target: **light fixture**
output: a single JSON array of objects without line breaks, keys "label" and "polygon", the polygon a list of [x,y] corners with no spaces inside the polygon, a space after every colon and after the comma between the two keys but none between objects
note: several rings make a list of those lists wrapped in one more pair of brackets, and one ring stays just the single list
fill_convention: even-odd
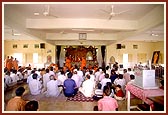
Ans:
[{"label": "light fixture", "polygon": [[15,33],[12,35],[16,36],[20,36],[22,34],[18,33]]},{"label": "light fixture", "polygon": [[92,29],[83,29],[77,28],[73,28],[70,30],[77,31],[95,31]]},{"label": "light fixture", "polygon": [[37,12],[34,12],[35,17],[36,16],[41,15]]},{"label": "light fixture", "polygon": [[14,32],[13,28],[12,30],[12,35],[15,36],[20,36],[22,34]]},{"label": "light fixture", "polygon": [[160,35],[152,33],[151,36],[155,36],[156,37]]}]

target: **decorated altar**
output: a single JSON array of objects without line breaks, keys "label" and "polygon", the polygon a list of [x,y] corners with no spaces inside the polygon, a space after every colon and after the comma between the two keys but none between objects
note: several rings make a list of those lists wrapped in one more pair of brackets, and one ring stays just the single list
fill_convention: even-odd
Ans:
[{"label": "decorated altar", "polygon": [[97,48],[91,46],[87,47],[81,46],[76,47],[68,46],[70,47],[64,48],[65,52],[65,57],[70,59],[70,62],[72,66],[77,65],[79,67],[81,65],[82,57],[84,57],[86,61],[86,67],[90,66],[89,65],[93,66],[98,64],[97,59],[97,55],[96,50]]}]

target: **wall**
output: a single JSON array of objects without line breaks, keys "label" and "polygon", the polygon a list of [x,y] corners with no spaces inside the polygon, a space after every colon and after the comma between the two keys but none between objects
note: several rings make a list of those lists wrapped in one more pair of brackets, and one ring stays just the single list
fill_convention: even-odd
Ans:
[{"label": "wall", "polygon": [[[52,56],[52,62],[56,63],[55,62],[55,46],[47,43],[43,41],[37,40],[24,40],[20,41],[16,40],[11,40],[13,41],[4,41],[4,60],[6,56],[14,56],[14,53],[22,53],[22,57],[23,57],[22,63],[20,63],[20,65],[27,66],[29,64],[30,64],[35,67],[39,66],[40,67],[44,67],[44,63],[48,62],[47,61],[47,57],[48,55]],[[38,64],[33,63],[33,53],[38,53]],[[45,49],[40,48],[40,43],[45,43]],[[24,43],[25,44],[28,44],[28,48],[23,48]],[[36,44],[39,44],[39,48],[34,48],[35,43]],[[13,44],[17,44],[17,48],[13,48]]]},{"label": "wall", "polygon": [[[121,43],[123,45],[125,45],[125,49],[116,49],[116,44],[112,44],[108,46],[106,46],[106,55],[105,57],[106,65],[110,63],[110,57],[113,56],[117,62],[121,63],[123,62],[123,58],[122,57],[124,53],[128,53],[128,62],[129,60],[128,66],[132,66],[136,64],[137,63],[141,62],[143,63],[148,61],[146,60],[152,60],[153,52],[156,51],[160,51],[161,55],[160,60],[159,58],[159,63],[164,64],[164,42],[138,42],[126,41]],[[55,63],[57,62],[56,53],[56,46],[54,45],[49,44],[43,41],[38,40],[20,41],[12,40],[14,41],[4,41],[4,60],[6,56],[11,56],[15,53],[23,53],[23,60],[22,64],[25,66],[28,64],[36,65],[38,64],[33,64],[33,53],[38,53],[39,57],[38,58],[38,62],[42,67],[47,61],[47,55],[51,55],[52,57],[52,62]],[[65,59],[64,55],[65,57],[64,47],[66,47],[67,46],[63,46],[61,47],[60,62],[60,66],[63,66]],[[95,46],[98,48],[97,53],[97,59],[100,67],[102,63],[101,46]],[[34,49],[34,44],[39,44],[41,43],[45,43],[45,49],[35,48]],[[27,48],[23,48],[23,44],[27,44],[30,46]],[[138,45],[138,49],[133,49],[133,45]],[[17,44],[17,48],[15,49],[13,49],[13,44]],[[46,52],[50,50],[51,52],[48,53]]]},{"label": "wall", "polygon": [[[124,53],[127,54],[128,54],[128,59],[129,57],[128,62],[129,62],[128,65],[129,66],[131,67],[137,63],[141,62],[146,64],[147,60],[152,60],[153,52],[156,51],[160,51],[161,53],[161,57],[159,61],[160,64],[163,64],[164,62],[164,42],[136,42],[130,41],[126,41],[124,42],[118,43],[124,45],[125,45],[125,49],[121,48],[123,49],[116,49],[116,44],[114,44],[107,46],[106,55],[107,53],[106,58],[106,65],[110,63],[110,57],[113,56],[118,63],[123,63],[123,59],[122,57]],[[138,49],[133,49],[133,45],[138,45]]]}]

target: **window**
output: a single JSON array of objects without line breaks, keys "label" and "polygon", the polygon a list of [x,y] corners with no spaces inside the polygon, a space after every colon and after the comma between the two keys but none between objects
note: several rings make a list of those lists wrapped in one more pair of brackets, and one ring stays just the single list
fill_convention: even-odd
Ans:
[{"label": "window", "polygon": [[24,48],[28,48],[28,44],[24,44],[23,47]]},{"label": "window", "polygon": [[34,48],[39,48],[39,44],[34,44]]},{"label": "window", "polygon": [[33,53],[33,63],[38,63],[38,53]]},{"label": "window", "polygon": [[13,44],[13,48],[17,48],[17,44]]},{"label": "window", "polygon": [[22,53],[14,53],[14,56],[13,57],[17,59],[19,64],[22,64],[23,56],[22,58]]}]

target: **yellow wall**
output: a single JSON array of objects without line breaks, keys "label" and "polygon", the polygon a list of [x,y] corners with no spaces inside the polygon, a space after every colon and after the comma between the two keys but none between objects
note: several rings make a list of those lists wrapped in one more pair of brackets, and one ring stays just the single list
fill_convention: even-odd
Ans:
[{"label": "yellow wall", "polygon": [[[135,65],[135,64],[140,62],[145,63],[148,61],[146,60],[152,60],[153,52],[156,51],[160,51],[161,55],[160,56],[159,63],[162,64],[164,63],[164,42],[138,42],[128,41],[126,41],[118,44],[126,45],[125,46],[125,49],[116,49],[116,44],[114,44],[107,46],[107,48],[106,53],[107,51],[106,60],[106,64],[109,64],[110,62],[110,57],[113,56],[118,63],[123,63],[123,58],[122,58],[124,53],[127,54],[128,54],[129,60],[128,58],[129,65],[127,66],[131,66]],[[133,49],[133,45],[138,45],[138,49]]]},{"label": "yellow wall", "polygon": [[[138,42],[126,41],[119,44],[125,45],[125,49],[116,49],[116,44],[112,44],[106,47],[106,64],[109,64],[110,62],[110,57],[113,56],[116,60],[117,62],[122,63],[123,63],[123,58],[122,58],[124,53],[130,55],[128,55],[129,57],[128,62],[129,60],[129,65],[127,66],[132,66],[139,62],[146,63],[148,59],[149,60],[152,60],[152,56],[154,51],[160,51],[161,55],[160,56],[159,62],[160,64],[164,64],[164,42]],[[13,56],[14,53],[23,53],[23,65],[25,66],[30,63],[31,64],[33,65],[33,53],[38,53],[39,56],[38,59],[39,64],[44,65],[47,61],[47,55],[51,55],[52,57],[52,62],[56,63],[55,48],[56,46],[49,44],[43,41],[37,40],[31,40],[27,41],[23,40],[24,41],[19,41],[13,40],[15,41],[4,41],[4,58],[7,56]],[[39,49],[34,48],[34,44],[39,44],[41,43],[45,43],[45,49],[37,48]],[[61,50],[60,63],[62,63],[64,62],[64,54],[63,50]],[[28,44],[29,47],[27,48],[23,48],[23,44]],[[133,49],[133,45],[138,45],[138,49]],[[13,48],[13,44],[17,44],[17,48],[15,49]],[[51,50],[50,54],[46,52],[49,50]],[[98,60],[100,64],[98,65],[101,65],[101,60]],[[102,56],[100,54],[98,58]],[[62,67],[63,64],[61,64]]]},{"label": "yellow wall", "polygon": [[[33,64],[33,53],[38,53],[38,62],[39,66],[40,64],[44,66],[44,63],[48,62],[47,61],[47,57],[48,55],[52,56],[52,62],[56,63],[55,62],[55,46],[47,43],[43,41],[37,40],[24,40],[20,41],[15,40],[11,41],[4,41],[4,60],[6,56],[14,56],[14,53],[22,53],[23,58],[22,62],[23,66],[28,66],[26,65],[31,64],[32,66],[36,64]],[[40,43],[45,43],[45,49],[41,49],[40,47]],[[39,48],[34,48],[34,44],[39,44]],[[23,48],[24,43],[25,44],[28,44],[28,48]],[[13,46],[13,44],[17,44],[17,48],[14,49]],[[47,51],[48,51],[51,50],[51,52],[47,53]]]}]

